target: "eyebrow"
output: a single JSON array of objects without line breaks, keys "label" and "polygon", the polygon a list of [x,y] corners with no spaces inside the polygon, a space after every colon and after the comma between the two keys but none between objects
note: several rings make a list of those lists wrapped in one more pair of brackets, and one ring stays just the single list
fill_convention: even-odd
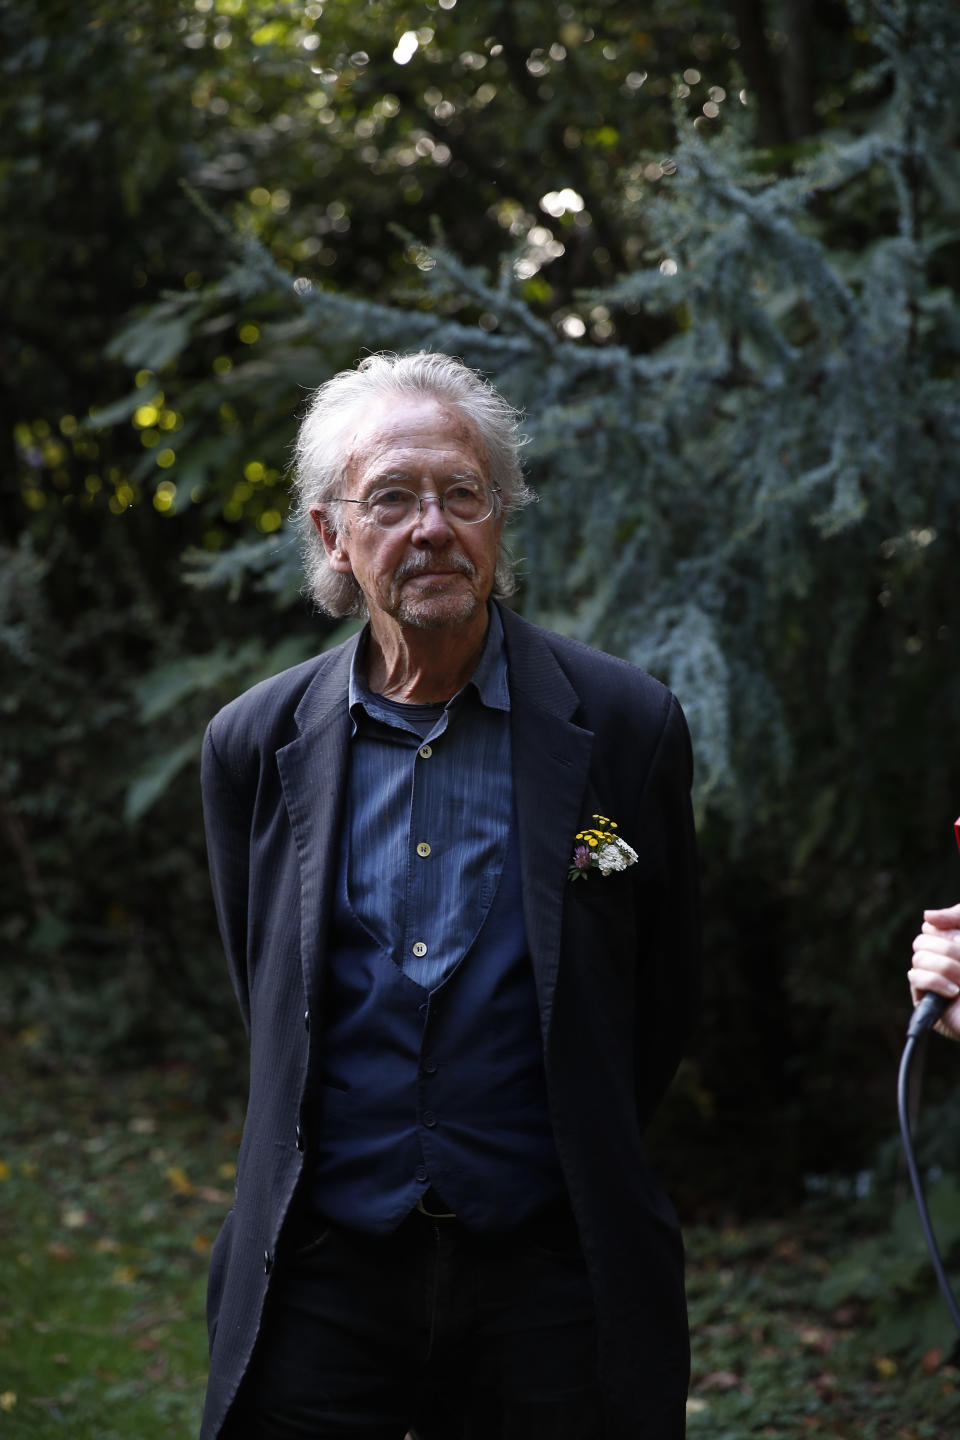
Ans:
[{"label": "eyebrow", "polygon": [[[362,496],[365,496],[386,485],[395,484],[413,488],[417,484],[412,472],[401,470],[390,470],[372,477],[363,487]],[[483,481],[481,473],[471,470],[455,470],[444,475],[439,483],[445,487],[462,480]]]}]

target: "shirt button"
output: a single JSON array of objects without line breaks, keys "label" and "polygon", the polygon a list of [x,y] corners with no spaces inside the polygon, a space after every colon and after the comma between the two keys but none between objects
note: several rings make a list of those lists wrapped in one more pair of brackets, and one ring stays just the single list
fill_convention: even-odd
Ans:
[{"label": "shirt button", "polygon": [[427,1128],[432,1128],[436,1126],[437,1120],[433,1111],[424,1111],[422,1118],[423,1123]]},{"label": "shirt button", "polygon": [[427,954],[427,945],[423,942],[416,942],[412,947],[412,952],[414,956],[421,958]]},{"label": "shirt button", "polygon": [[425,759],[431,758],[433,752],[431,744],[425,744],[419,748],[419,757]]},{"label": "shirt button", "polygon": [[417,854],[422,858],[425,858],[431,854],[431,847],[429,843],[425,842],[420,842],[416,847]]}]

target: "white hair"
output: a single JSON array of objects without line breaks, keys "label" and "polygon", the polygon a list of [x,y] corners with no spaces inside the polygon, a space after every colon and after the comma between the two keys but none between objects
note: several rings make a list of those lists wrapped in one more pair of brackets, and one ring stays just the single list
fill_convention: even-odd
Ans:
[{"label": "white hair", "polygon": [[[459,413],[479,437],[486,452],[490,483],[498,489],[500,507],[506,514],[530,503],[537,498],[524,481],[519,462],[519,413],[493,386],[460,361],[444,354],[422,352],[410,355],[376,354],[366,357],[356,368],[340,372],[314,390],[295,441],[292,478],[295,502],[291,517],[301,535],[307,592],[321,611],[335,617],[366,614],[366,599],[353,575],[334,572],[309,511],[324,506],[334,532],[342,524],[341,507],[332,502],[344,489],[351,452],[351,442],[362,414],[379,401],[404,397],[431,397]],[[503,598],[515,589],[515,567],[511,555],[501,541],[492,592]]]}]

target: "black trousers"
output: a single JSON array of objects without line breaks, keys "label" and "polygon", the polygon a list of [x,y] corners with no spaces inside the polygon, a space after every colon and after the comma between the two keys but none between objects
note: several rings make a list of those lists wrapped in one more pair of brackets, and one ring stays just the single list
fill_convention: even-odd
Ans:
[{"label": "black trousers", "polygon": [[596,1325],[586,1269],[569,1212],[540,1217],[507,1234],[477,1237],[453,1219],[436,1219],[414,1211],[392,1236],[371,1238],[330,1224],[303,1238],[278,1269],[261,1336],[226,1433],[233,1440],[348,1440],[453,1440],[601,1440],[603,1429],[597,1371]]}]

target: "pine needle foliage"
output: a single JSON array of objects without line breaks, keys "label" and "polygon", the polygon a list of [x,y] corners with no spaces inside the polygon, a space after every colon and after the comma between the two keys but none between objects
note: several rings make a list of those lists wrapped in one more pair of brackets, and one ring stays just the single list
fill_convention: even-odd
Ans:
[{"label": "pine needle foliage", "polygon": [[[954,293],[931,282],[939,250],[952,246],[960,179],[950,58],[960,53],[960,21],[942,0],[859,7],[881,55],[875,74],[862,82],[891,92],[872,130],[837,136],[783,175],[750,148],[748,115],[709,140],[678,114],[672,177],[654,192],[637,176],[624,176],[624,206],[645,238],[646,263],[585,302],[666,317],[668,338],[646,354],[572,341],[531,311],[508,261],[494,280],[464,265],[441,244],[402,236],[422,280],[416,306],[367,301],[287,274],[256,238],[241,239],[238,261],[218,285],[153,311],[118,339],[113,351],[137,365],[170,358],[171,324],[182,326],[181,350],[221,308],[263,298],[280,313],[254,363],[188,398],[197,413],[225,396],[274,411],[297,377],[306,387],[370,348],[449,350],[487,372],[526,413],[527,466],[542,503],[522,518],[519,548],[526,556],[523,606],[532,616],[644,664],[676,687],[691,716],[699,756],[698,806],[721,813],[740,842],[759,819],[768,822],[808,754],[810,729],[826,752],[854,745],[863,697],[859,654],[886,634],[886,665],[899,668],[907,656],[950,643],[925,613],[889,613],[890,584],[909,572],[917,600],[938,573],[937,557],[957,534],[958,502],[952,459],[960,418],[956,386],[957,316]],[[443,313],[452,293],[492,320],[488,330]],[[865,243],[848,248],[856,218],[867,219]],[[293,563],[288,547],[264,541],[281,565]],[[246,546],[235,556],[239,568],[253,562]]]}]

